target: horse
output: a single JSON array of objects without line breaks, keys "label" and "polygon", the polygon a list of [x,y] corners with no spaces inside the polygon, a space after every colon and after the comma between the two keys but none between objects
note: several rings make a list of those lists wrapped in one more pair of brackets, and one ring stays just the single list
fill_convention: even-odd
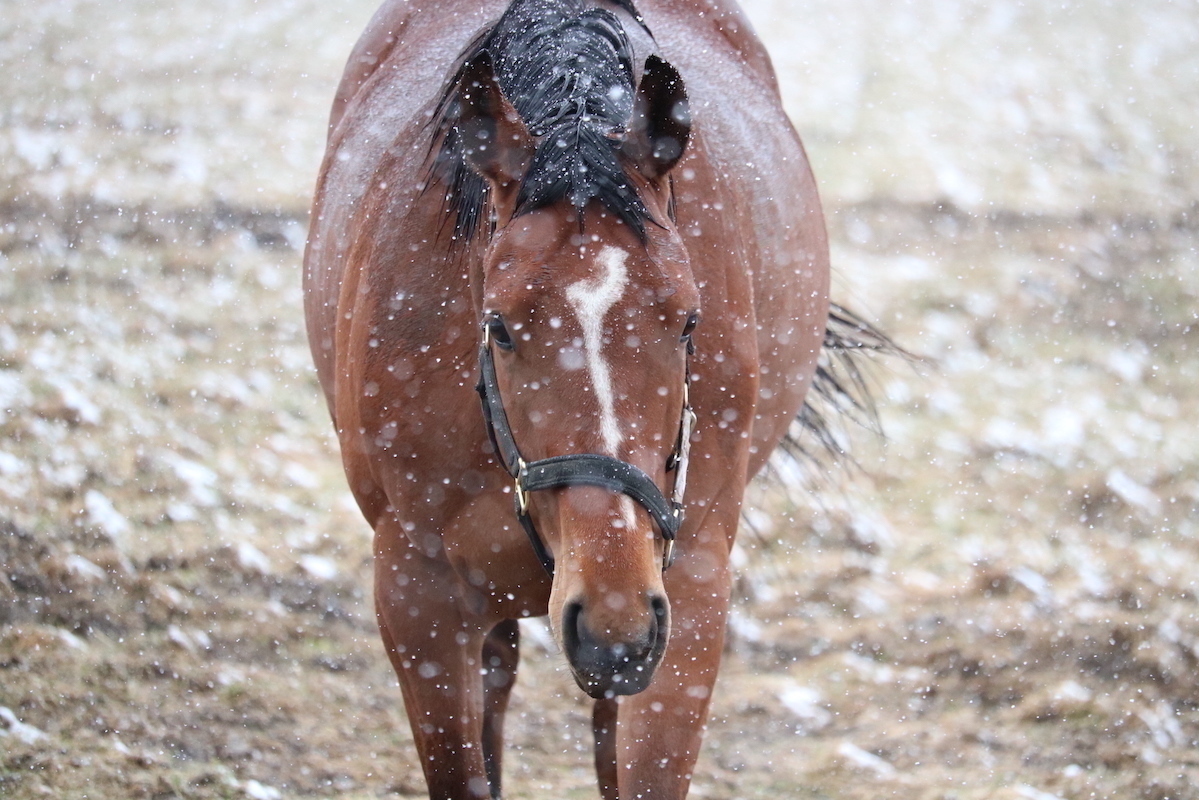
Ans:
[{"label": "horse", "polygon": [[348,484],[374,534],[374,598],[381,639],[397,675],[430,798],[500,798],[504,714],[516,678],[521,618],[546,616],[574,680],[594,701],[595,767],[604,800],[684,798],[689,789],[720,661],[730,594],[730,559],[745,490],[803,409],[829,328],[828,243],[817,187],[799,138],[783,110],[769,56],[732,0],[386,0],[352,52],[333,103],[304,259],[305,313],[317,373],[335,425]]}]

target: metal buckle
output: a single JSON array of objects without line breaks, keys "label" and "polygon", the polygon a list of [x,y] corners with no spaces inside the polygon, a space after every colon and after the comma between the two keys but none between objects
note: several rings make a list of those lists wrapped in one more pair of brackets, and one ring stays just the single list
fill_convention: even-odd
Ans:
[{"label": "metal buckle", "polygon": [[529,494],[523,485],[523,479],[526,475],[526,464],[522,458],[518,458],[516,466],[517,468],[514,480],[514,490],[517,510],[520,515],[527,516],[529,505]]},{"label": "metal buckle", "polygon": [[680,462],[686,459],[686,453],[689,448],[689,440],[694,428],[697,418],[691,406],[689,397],[690,375],[689,371],[684,381],[683,394],[683,409],[681,414],[679,432],[673,449],[668,457],[666,467],[667,471],[672,471],[678,467]]},{"label": "metal buckle", "polygon": [[675,539],[666,539],[664,542],[662,568],[663,572],[673,564],[675,556]]}]

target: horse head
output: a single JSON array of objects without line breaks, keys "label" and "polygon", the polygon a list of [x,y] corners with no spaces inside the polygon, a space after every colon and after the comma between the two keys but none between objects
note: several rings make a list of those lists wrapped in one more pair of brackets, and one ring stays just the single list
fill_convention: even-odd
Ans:
[{"label": "horse head", "polygon": [[[517,507],[554,578],[549,603],[552,628],[582,690],[595,697],[637,693],[647,687],[666,647],[671,616],[662,576],[681,516],[679,459],[689,437],[688,360],[700,299],[684,244],[671,217],[671,171],[682,157],[691,128],[682,81],[671,65],[651,55],[636,85],[608,87],[603,95],[624,119],[590,113],[585,91],[574,119],[532,124],[508,97],[486,51],[467,62],[460,72],[455,125],[467,164],[485,180],[493,229],[480,261],[471,265],[472,290],[480,323],[482,390],[498,457],[516,478]],[[542,485],[522,486],[521,472],[540,474]]]}]

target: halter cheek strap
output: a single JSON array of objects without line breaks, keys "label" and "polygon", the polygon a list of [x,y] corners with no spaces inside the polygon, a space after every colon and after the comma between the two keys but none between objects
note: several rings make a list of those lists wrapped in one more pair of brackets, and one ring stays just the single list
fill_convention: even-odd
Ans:
[{"label": "halter cheek strap", "polygon": [[[592,453],[558,456],[527,463],[522,458],[500,397],[488,326],[484,324],[479,354],[480,378],[476,388],[481,398],[483,414],[489,437],[501,464],[514,479],[514,504],[517,517],[529,538],[536,554],[549,575],[554,575],[554,559],[534,526],[529,510],[530,492],[574,486],[589,486],[627,495],[646,510],[664,539],[663,571],[673,562],[675,538],[683,520],[683,495],[685,490],[691,435],[696,417],[689,404],[688,386],[690,379],[689,368],[684,386],[684,404],[678,437],[666,469],[675,472],[674,490],[669,501],[651,478],[636,466],[612,457]],[[688,356],[693,351],[688,340]]]}]

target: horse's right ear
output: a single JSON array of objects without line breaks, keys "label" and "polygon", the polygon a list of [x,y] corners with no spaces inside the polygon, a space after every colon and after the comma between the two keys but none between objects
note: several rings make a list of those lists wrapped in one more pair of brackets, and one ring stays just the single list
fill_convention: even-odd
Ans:
[{"label": "horse's right ear", "polygon": [[500,192],[518,186],[526,171],[534,149],[534,142],[514,106],[504,97],[494,73],[490,55],[484,50],[464,65],[460,74],[458,96],[459,105],[456,126],[467,162]]},{"label": "horse's right ear", "polygon": [[655,55],[650,55],[646,60],[643,76],[635,98],[633,114],[623,148],[625,156],[650,180],[661,180],[683,157],[691,132],[691,118],[685,86],[681,76],[673,65]]}]

